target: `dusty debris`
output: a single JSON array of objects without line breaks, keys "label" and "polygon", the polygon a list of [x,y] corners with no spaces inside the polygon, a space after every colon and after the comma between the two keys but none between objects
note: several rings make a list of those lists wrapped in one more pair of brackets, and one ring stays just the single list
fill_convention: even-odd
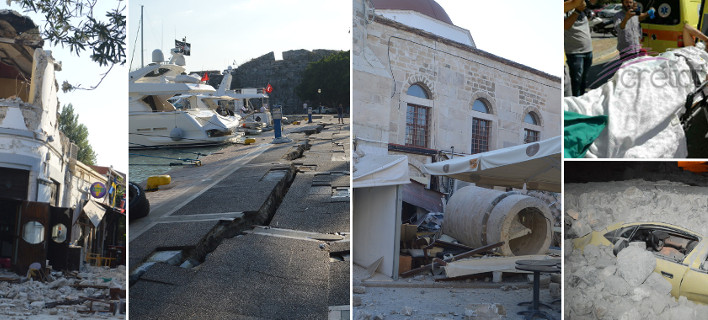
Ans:
[{"label": "dusty debris", "polygon": [[[105,267],[94,267],[88,266],[85,272],[75,273],[67,273],[53,272],[54,282],[42,282],[31,279],[23,282],[12,282],[0,281],[0,318],[13,317],[34,317],[42,315],[60,315],[66,319],[83,318],[87,312],[103,318],[125,318],[125,266],[112,269]],[[108,306],[112,304],[111,311],[118,311],[118,315],[114,316],[114,312],[99,312],[91,311],[92,299],[102,301]],[[116,297],[111,297],[111,287],[115,293]],[[79,286],[84,282],[87,286]]]},{"label": "dusty debris", "polygon": [[580,215],[580,213],[578,211],[571,209],[567,210],[566,209],[566,214],[575,220],[578,220]]},{"label": "dusty debris", "polygon": [[495,319],[503,319],[506,315],[506,311],[503,305],[496,303],[483,303],[481,304],[473,304],[466,307],[465,313],[466,319],[486,319],[490,320]]}]

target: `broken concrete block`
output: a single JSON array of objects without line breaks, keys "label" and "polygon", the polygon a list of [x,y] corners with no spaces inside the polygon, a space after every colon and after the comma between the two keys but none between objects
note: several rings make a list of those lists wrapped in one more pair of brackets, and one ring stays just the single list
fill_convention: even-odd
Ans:
[{"label": "broken concrete block", "polygon": [[356,309],[355,311],[356,313],[354,317],[357,320],[370,320],[372,316],[368,311]]},{"label": "broken concrete block", "polygon": [[574,250],[574,248],[573,243],[571,239],[565,239],[563,243],[563,254],[565,258],[567,258],[571,256]]},{"label": "broken concrete block", "polygon": [[573,209],[568,209],[567,211],[566,209],[566,214],[575,220],[578,220],[580,215],[581,214],[577,211]]},{"label": "broken concrete block", "polygon": [[600,275],[606,278],[607,277],[615,275],[617,269],[616,266],[612,265],[602,269],[602,270],[600,273]]},{"label": "broken concrete block", "polygon": [[605,286],[605,290],[609,293],[618,296],[623,296],[629,294],[630,286],[625,279],[619,276],[615,275],[611,275],[606,277],[604,282]]},{"label": "broken concrete block", "polygon": [[657,273],[653,272],[646,280],[644,283],[660,294],[665,295],[669,295],[672,289],[672,284],[666,279]]},{"label": "broken concrete block", "polygon": [[632,287],[636,287],[643,283],[646,280],[656,267],[656,259],[651,253],[636,246],[629,246],[617,254],[617,262],[618,274],[628,282]]},{"label": "broken concrete block", "polygon": [[408,306],[404,306],[401,312],[401,314],[406,316],[410,316],[412,315],[414,311],[413,308],[412,308]]},{"label": "broken concrete block", "polygon": [[576,221],[572,224],[571,228],[571,232],[578,237],[582,237],[592,232],[592,228],[589,225],[582,221]]},{"label": "broken concrete block", "polygon": [[492,282],[494,283],[498,283],[502,282],[502,272],[498,271],[495,271],[491,274],[493,274],[493,277]]},{"label": "broken concrete block", "polygon": [[354,286],[352,290],[353,290],[353,293],[358,294],[362,294],[366,293],[366,288],[363,286]]},{"label": "broken concrete block", "polygon": [[561,297],[561,287],[560,283],[550,283],[549,286],[549,292],[552,298],[557,299]]},{"label": "broken concrete block", "polygon": [[632,246],[637,247],[643,250],[646,250],[646,242],[642,241],[634,241],[629,243],[629,246]]},{"label": "broken concrete block", "polygon": [[43,301],[35,301],[29,304],[33,308],[37,308],[39,309],[44,308],[45,304],[45,302]]},{"label": "broken concrete block", "polygon": [[54,289],[65,286],[68,284],[68,280],[64,278],[60,278],[48,284],[48,288],[53,289]]},{"label": "broken concrete block", "polygon": [[633,292],[632,293],[631,299],[636,302],[640,302],[644,300],[649,297],[652,293],[652,291],[648,286],[642,285],[641,286],[634,288]]},{"label": "broken concrete block", "polygon": [[495,303],[484,303],[480,304],[473,304],[466,307],[465,314],[466,319],[486,319],[490,320],[495,319],[503,319],[506,314],[505,308],[501,304]]}]

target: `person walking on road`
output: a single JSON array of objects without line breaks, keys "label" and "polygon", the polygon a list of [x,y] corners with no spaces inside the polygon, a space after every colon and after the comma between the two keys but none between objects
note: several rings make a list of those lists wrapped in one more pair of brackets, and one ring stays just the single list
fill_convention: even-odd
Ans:
[{"label": "person walking on road", "polygon": [[637,8],[637,3],[632,0],[622,0],[622,6],[623,10],[617,12],[613,18],[614,26],[617,33],[617,49],[620,55],[620,60],[630,59],[636,57],[641,50],[642,29],[639,22],[642,21],[649,15],[645,12],[640,14]]},{"label": "person walking on road", "polygon": [[588,19],[584,12],[586,5],[586,1],[567,1],[577,6],[573,9],[565,13],[564,24],[564,48],[568,65],[571,83],[571,89],[573,96],[582,96],[585,92],[588,72],[592,64],[592,43]]},{"label": "person walking on road", "polygon": [[343,123],[343,104],[342,106],[341,102],[337,108],[338,118],[338,123],[344,124]]}]

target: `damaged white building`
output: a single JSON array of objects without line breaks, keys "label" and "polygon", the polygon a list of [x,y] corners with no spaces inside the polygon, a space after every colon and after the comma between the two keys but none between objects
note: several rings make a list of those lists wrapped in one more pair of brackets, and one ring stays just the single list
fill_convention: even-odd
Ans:
[{"label": "damaged white building", "polygon": [[[25,273],[31,263],[38,262],[45,268],[48,262],[55,269],[76,268],[86,254],[80,246],[70,246],[70,243],[84,244],[83,249],[92,249],[87,246],[106,213],[114,212],[115,202],[109,202],[106,197],[89,200],[89,185],[98,181],[104,186],[112,186],[107,175],[98,173],[75,159],[79,149],[59,131],[58,124],[59,102],[57,97],[58,85],[53,73],[61,70],[61,64],[53,59],[51,52],[42,49],[43,41],[35,24],[27,17],[10,10],[0,10],[0,267],[9,268],[19,273]],[[100,217],[93,226],[93,230],[81,226],[82,216],[95,216]]]}]

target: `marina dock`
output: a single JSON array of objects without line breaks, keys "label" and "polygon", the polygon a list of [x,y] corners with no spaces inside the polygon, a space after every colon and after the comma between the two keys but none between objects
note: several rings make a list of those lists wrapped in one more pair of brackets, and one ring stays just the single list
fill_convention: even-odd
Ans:
[{"label": "marina dock", "polygon": [[324,116],[310,124],[288,125],[284,132],[292,143],[271,144],[272,134],[255,135],[256,143],[249,145],[233,145],[202,159],[202,166],[176,168],[169,172],[173,182],[155,192],[147,192],[152,209],[149,216],[130,223],[130,316],[145,319],[170,318],[190,319],[219,318],[277,318],[287,314],[290,318],[326,318],[331,313],[349,314],[349,204],[349,119],[341,126],[333,116]]}]

